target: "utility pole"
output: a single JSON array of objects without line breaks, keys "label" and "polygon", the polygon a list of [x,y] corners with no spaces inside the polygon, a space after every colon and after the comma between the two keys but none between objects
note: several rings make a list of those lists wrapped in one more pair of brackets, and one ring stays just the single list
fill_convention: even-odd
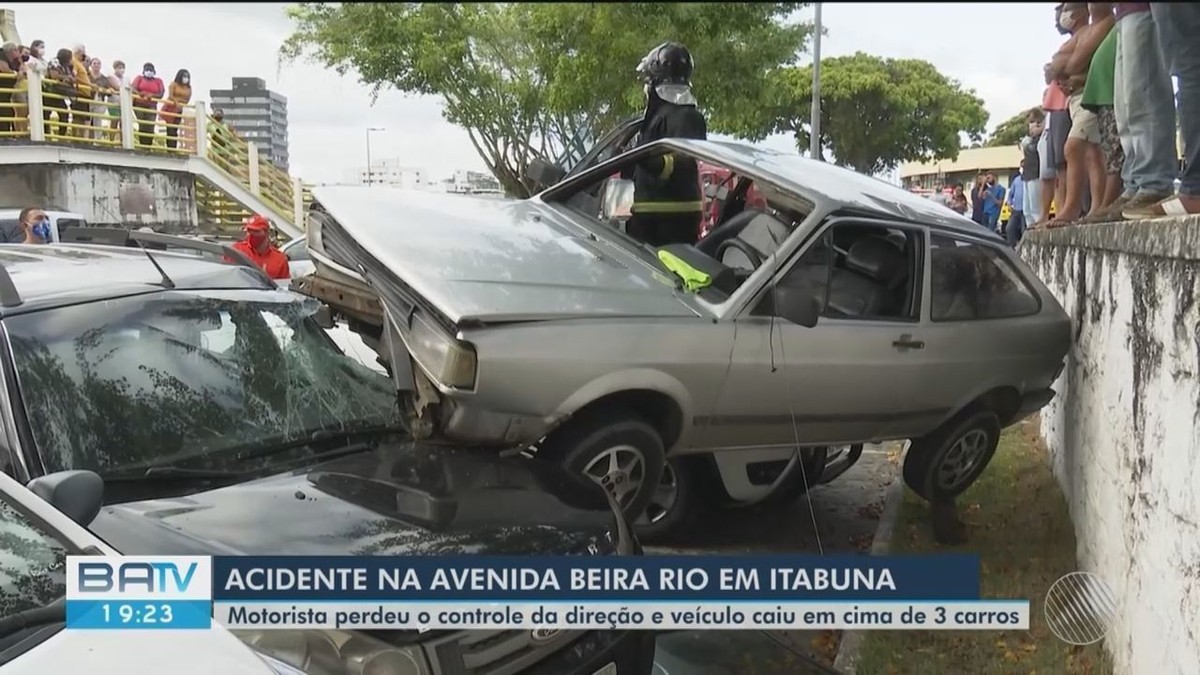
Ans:
[{"label": "utility pole", "polygon": [[820,80],[822,21],[822,3],[818,1],[815,5],[814,30],[812,92],[810,128],[810,158],[821,162],[820,139],[820,115],[821,111],[820,90]]},{"label": "utility pole", "polygon": [[372,178],[372,171],[370,145],[371,139],[370,135],[372,131],[384,131],[384,128],[376,127],[368,127],[366,130],[366,159],[367,163],[366,174],[366,184],[371,185],[373,181]]}]

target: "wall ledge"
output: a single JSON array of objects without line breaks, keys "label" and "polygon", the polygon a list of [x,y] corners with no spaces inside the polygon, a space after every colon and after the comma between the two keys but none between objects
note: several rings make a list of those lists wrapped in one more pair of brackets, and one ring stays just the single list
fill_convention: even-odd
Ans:
[{"label": "wall ledge", "polygon": [[1020,246],[1070,247],[1118,252],[1151,257],[1187,260],[1200,260],[1200,214],[1147,220],[1075,225],[1060,228],[1031,230],[1025,234]]}]

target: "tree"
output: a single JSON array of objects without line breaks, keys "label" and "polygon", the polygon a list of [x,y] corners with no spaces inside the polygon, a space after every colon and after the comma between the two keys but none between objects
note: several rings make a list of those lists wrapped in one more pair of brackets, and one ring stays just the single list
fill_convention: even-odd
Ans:
[{"label": "tree", "polygon": [[808,24],[786,20],[805,3],[543,3],[303,3],[289,10],[296,28],[280,50],[285,61],[306,57],[344,74],[352,72],[377,95],[384,89],[441,96],[446,120],[467,130],[476,150],[509,195],[527,197],[532,185],[524,179],[525,168],[534,157],[555,158],[567,142],[598,135],[643,108],[641,85],[633,74],[639,59],[653,46],[669,39],[686,43],[696,60],[695,91],[715,131],[767,125],[771,73],[794,62],[812,29]]},{"label": "tree", "polygon": [[1000,123],[992,133],[986,144],[988,147],[1017,145],[1028,133],[1028,119],[1030,114],[1041,108],[1035,107],[1021,112]]},{"label": "tree", "polygon": [[[833,154],[838,163],[868,175],[895,168],[901,162],[957,157],[962,132],[977,141],[982,138],[988,116],[979,97],[939,72],[931,63],[914,59],[887,59],[861,53],[821,60],[821,146]],[[759,139],[773,133],[791,133],[802,153],[809,148],[812,66],[782,69],[777,73],[776,98],[772,101],[774,122],[761,129],[746,127],[739,130],[747,137]]]}]

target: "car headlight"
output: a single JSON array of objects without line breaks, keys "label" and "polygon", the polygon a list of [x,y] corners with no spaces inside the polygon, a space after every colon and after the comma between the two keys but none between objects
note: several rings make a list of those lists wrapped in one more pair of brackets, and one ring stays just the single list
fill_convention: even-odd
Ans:
[{"label": "car headlight", "polygon": [[476,353],[471,345],[448,336],[418,313],[413,315],[406,342],[416,360],[426,369],[435,381],[445,386],[461,389],[472,389],[475,384],[477,365]]},{"label": "car headlight", "polygon": [[247,631],[235,630],[234,633],[248,645],[269,659],[269,663],[279,662],[293,670],[276,670],[284,675],[299,673],[303,675],[431,675],[420,646],[394,646],[361,633],[335,630],[287,630]]}]

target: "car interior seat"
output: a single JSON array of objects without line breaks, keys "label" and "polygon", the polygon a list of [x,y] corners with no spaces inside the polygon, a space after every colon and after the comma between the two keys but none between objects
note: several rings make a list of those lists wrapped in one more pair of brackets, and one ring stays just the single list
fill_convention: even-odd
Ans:
[{"label": "car interior seat", "polygon": [[717,250],[723,242],[736,236],[756,217],[765,212],[750,208],[746,209],[733,216],[709,232],[710,233],[696,244],[696,248],[708,256],[716,258]]},{"label": "car interior seat", "polygon": [[895,289],[908,278],[905,252],[884,236],[869,235],[858,239],[851,245],[845,257],[844,266],[832,269],[829,282],[828,308],[838,314],[845,316],[893,316],[901,309],[896,300]]},{"label": "car interior seat", "polygon": [[973,278],[971,252],[950,247],[940,247],[935,249],[931,273],[931,317],[936,320],[964,320],[974,318],[976,314],[976,282]]}]

